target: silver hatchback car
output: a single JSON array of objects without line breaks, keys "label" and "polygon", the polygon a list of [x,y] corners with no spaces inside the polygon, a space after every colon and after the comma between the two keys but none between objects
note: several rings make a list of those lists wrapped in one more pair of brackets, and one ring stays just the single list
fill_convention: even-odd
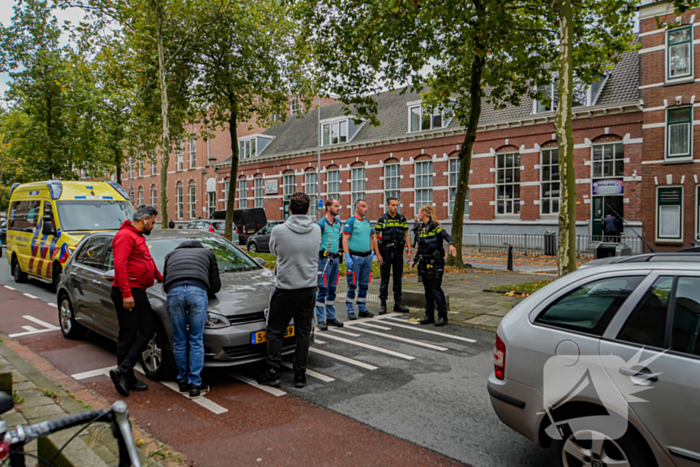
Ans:
[{"label": "silver hatchback car", "polygon": [[[210,298],[204,334],[205,367],[220,367],[238,365],[266,359],[266,320],[265,313],[274,284],[274,274],[260,265],[265,262],[259,258],[253,259],[235,245],[216,234],[198,231],[176,230],[153,230],[146,240],[158,268],[162,271],[165,256],[182,242],[195,239],[215,254],[219,267],[222,286],[214,298]],[[115,309],[110,296],[113,276],[112,238],[116,232],[103,232],[84,237],[64,268],[57,291],[60,324],[63,335],[68,338],[81,338],[87,328],[116,341],[119,328]],[[174,367],[172,331],[167,310],[167,298],[161,284],[156,284],[146,291],[158,320],[155,333],[142,356],[142,364],[148,377],[154,379],[166,378]],[[283,353],[292,353],[296,347],[292,323],[283,344]]]},{"label": "silver hatchback car", "polygon": [[542,447],[553,447],[554,465],[575,467],[650,466],[700,467],[700,263],[659,257],[643,262],[629,262],[584,268],[555,281],[522,301],[509,312],[498,327],[494,351],[494,373],[489,377],[487,387],[495,412],[504,423]]}]

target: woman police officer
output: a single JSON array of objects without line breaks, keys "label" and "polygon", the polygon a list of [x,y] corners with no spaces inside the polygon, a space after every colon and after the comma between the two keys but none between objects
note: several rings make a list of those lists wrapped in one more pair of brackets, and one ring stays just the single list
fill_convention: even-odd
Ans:
[{"label": "woman police officer", "polygon": [[[445,263],[445,252],[443,248],[443,240],[449,244],[449,250],[452,255],[456,256],[456,248],[453,240],[436,219],[435,207],[430,206],[424,206],[419,209],[418,218],[422,224],[418,238],[418,250],[411,263],[411,269],[418,263],[418,273],[422,278],[425,291],[425,316],[419,323],[425,325],[433,323],[437,326],[443,326],[448,323],[446,297],[441,286]],[[435,321],[434,313],[436,303],[438,312],[438,320]]]}]

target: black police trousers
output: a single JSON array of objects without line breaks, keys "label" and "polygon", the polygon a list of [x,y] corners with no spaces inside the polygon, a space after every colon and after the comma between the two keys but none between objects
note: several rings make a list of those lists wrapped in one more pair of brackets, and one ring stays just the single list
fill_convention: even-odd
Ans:
[{"label": "black police trousers", "polygon": [[434,317],[435,308],[437,304],[438,317],[442,317],[447,318],[447,305],[445,295],[442,289],[442,273],[435,272],[431,280],[427,275],[423,275],[422,282],[424,287],[426,304],[425,311],[426,316]]},{"label": "black police trousers", "polygon": [[380,300],[386,300],[388,297],[388,287],[392,267],[393,269],[393,292],[395,300],[401,298],[402,294],[403,251],[403,248],[393,248],[391,249],[381,249],[380,253],[383,259],[383,265],[380,266],[380,277],[381,275],[379,296]]}]

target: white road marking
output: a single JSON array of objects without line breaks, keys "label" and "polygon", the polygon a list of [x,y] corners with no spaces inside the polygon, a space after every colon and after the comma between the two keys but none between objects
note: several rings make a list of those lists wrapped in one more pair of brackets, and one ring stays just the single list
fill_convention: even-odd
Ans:
[{"label": "white road marking", "polygon": [[57,326],[46,322],[34,317],[30,315],[23,315],[24,318],[47,328],[55,330],[61,329]]},{"label": "white road marking", "polygon": [[[411,327],[411,326],[395,324],[392,321],[391,325],[394,326],[407,329],[410,329],[414,331],[426,333],[436,335],[443,337],[459,340],[466,342],[473,343],[478,342],[474,339],[457,336],[451,334],[434,331],[418,328]],[[391,318],[396,321],[401,321],[403,320]],[[416,323],[409,323],[412,324],[418,324]]]},{"label": "white road marking", "polygon": [[344,321],[345,326],[353,326],[368,322],[374,323],[378,321],[381,321],[387,318],[403,315],[400,313],[388,313],[388,314],[376,316],[372,318],[361,318],[351,321]]},{"label": "white road marking", "polygon": [[[335,381],[335,379],[331,377],[322,374],[314,371],[307,368],[306,373],[308,375],[315,378],[325,382],[330,382]],[[288,368],[293,369],[293,364],[289,362],[285,361],[281,361],[282,365]]]},{"label": "white road marking", "polygon": [[414,345],[420,346],[434,350],[441,351],[447,351],[447,348],[411,339],[405,338],[367,329],[364,329],[359,327],[355,327],[354,329],[362,332],[371,334],[382,337],[391,339],[402,342],[408,343]]},{"label": "white road marking", "polygon": [[324,350],[314,348],[310,348],[309,351],[322,355],[350,364],[363,368],[370,370],[377,370],[378,367],[350,358],[332,353]]},{"label": "white road marking", "polygon": [[372,350],[408,360],[412,360],[416,357],[405,354],[374,346],[372,345],[343,338],[333,335],[328,334],[325,337],[342,342]]},{"label": "white road marking", "polygon": [[269,393],[270,394],[277,397],[283,396],[287,394],[286,392],[277,388],[259,384],[254,380],[245,376],[232,372],[227,373],[232,377],[250,385]]},{"label": "white road marking", "polygon": [[10,334],[9,337],[13,338],[49,332],[59,330],[59,327],[43,321],[30,315],[24,315],[23,318],[33,322],[40,325],[44,327],[43,329],[38,329],[31,326],[23,326],[21,327],[27,331],[24,332]]},{"label": "white road marking", "polygon": [[314,344],[326,344],[326,342],[321,340],[315,339]]},{"label": "white road marking", "polygon": [[46,302],[47,305],[54,308],[57,308],[57,305],[54,303],[50,302]]},{"label": "white road marking", "polygon": [[109,367],[103,368],[84,372],[71,375],[72,378],[79,381],[81,380],[103,375],[106,376],[108,375],[110,370],[116,368],[114,365]]},{"label": "white road marking", "polygon": [[4,285],[4,287],[10,290],[14,291],[16,290],[15,288],[8,285]]},{"label": "white road marking", "polygon": [[387,331],[390,331],[391,329],[391,328],[383,326],[379,326],[374,324],[368,323],[358,323],[371,328],[376,329]]},{"label": "white road marking", "polygon": [[29,298],[34,299],[38,299],[38,297],[28,293],[23,293],[23,295]]},{"label": "white road marking", "polygon": [[352,332],[345,331],[335,328],[331,328],[330,331],[334,332],[351,337],[361,337],[361,334],[352,333]]}]

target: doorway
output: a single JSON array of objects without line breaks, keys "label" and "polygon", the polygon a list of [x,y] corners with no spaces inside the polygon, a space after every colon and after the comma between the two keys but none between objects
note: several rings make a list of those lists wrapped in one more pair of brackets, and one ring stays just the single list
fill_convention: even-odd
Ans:
[{"label": "doorway", "polygon": [[619,232],[621,235],[624,230],[623,220],[624,218],[624,212],[623,195],[610,195],[608,196],[593,196],[592,200],[592,226],[591,235],[595,237],[603,236],[602,222],[604,218],[609,213],[618,218]]}]

